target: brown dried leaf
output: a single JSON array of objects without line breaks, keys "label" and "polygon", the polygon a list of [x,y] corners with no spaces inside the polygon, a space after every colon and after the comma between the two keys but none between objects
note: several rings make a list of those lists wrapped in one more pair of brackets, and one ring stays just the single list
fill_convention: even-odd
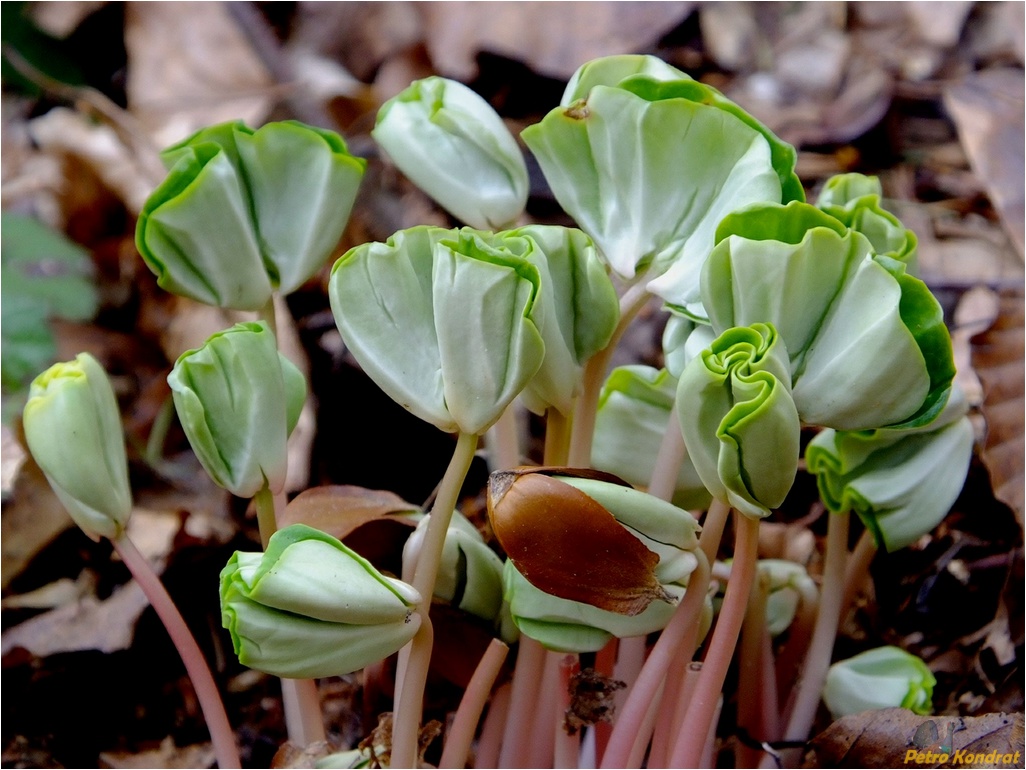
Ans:
[{"label": "brown dried leaf", "polygon": [[[844,768],[853,767],[867,768],[964,766],[1019,767],[1023,761],[1023,715],[993,713],[978,717],[923,717],[905,709],[894,708],[864,712],[840,719],[811,741],[818,767]],[[920,752],[931,752],[936,759],[928,762]],[[983,758],[996,751],[997,760]],[[970,753],[973,757],[982,754],[979,760],[967,758]]]},{"label": "brown dried leaf", "polygon": [[163,740],[158,748],[137,753],[114,751],[100,753],[100,767],[121,769],[148,768],[209,768],[215,765],[215,753],[210,743],[196,744],[178,748],[170,736]]},{"label": "brown dried leaf", "polygon": [[1024,218],[1026,199],[1022,182],[1026,168],[1023,149],[1026,126],[1024,115],[1023,77],[1021,70],[1005,69],[990,69],[968,75],[960,82],[945,89],[944,102],[955,123],[972,167],[989,192],[989,196],[1022,259],[1026,240],[1026,224]]},{"label": "brown dried leaf", "polygon": [[156,161],[155,150],[152,156],[140,156],[127,146],[110,126],[92,120],[84,114],[67,108],[58,107],[35,119],[29,125],[30,134],[42,151],[57,157],[67,155],[78,159],[96,175],[106,188],[116,195],[130,212],[138,214],[150,193],[161,178],[159,165]]},{"label": "brown dried leaf", "polygon": [[101,601],[92,595],[37,616],[4,632],[2,639],[2,651],[5,655],[17,648],[22,648],[39,657],[65,652],[94,649],[107,653],[130,648],[134,634],[135,623],[149,604],[139,584],[133,580],[115,590],[109,599]]},{"label": "brown dried leaf", "polygon": [[601,56],[638,50],[654,45],[661,36],[685,20],[696,4],[691,2],[550,3],[546,2],[435,2],[422,4],[425,43],[438,70],[451,78],[470,79],[476,74],[475,56],[478,52],[489,51],[522,61],[541,73],[554,77],[568,78],[583,62]]},{"label": "brown dried leaf", "polygon": [[971,340],[973,336],[989,329],[996,319],[999,311],[997,293],[984,286],[976,286],[965,293],[959,301],[954,314],[954,325],[951,335],[956,371],[956,379],[965,394],[969,405],[976,408],[983,403],[983,387],[972,366],[972,349]]},{"label": "brown dried leaf", "polygon": [[[148,601],[138,584],[133,580],[115,590],[111,597],[101,602],[91,590],[78,592],[74,599],[5,631],[2,640],[3,655],[20,646],[40,658],[61,652],[94,649],[107,652],[127,649],[132,643],[136,621],[148,605]],[[134,508],[126,529],[129,537],[158,574],[162,572],[181,524],[178,514]]]},{"label": "brown dried leaf", "polygon": [[583,492],[546,474],[554,469],[518,469],[491,473],[488,485],[488,514],[494,532],[506,553],[526,579],[538,588],[554,596],[591,605],[608,611],[631,616],[639,614],[655,599],[667,599],[667,595],[655,574],[658,557],[620,524],[607,509]]},{"label": "brown dried leaf", "polygon": [[29,455],[15,481],[10,502],[5,502],[0,523],[0,551],[2,555],[0,562],[0,585],[5,588],[46,545],[62,532],[73,525],[72,520],[53,492],[41,471]]},{"label": "brown dried leaf", "polygon": [[990,473],[995,496],[1010,506],[1015,513],[1019,524],[1023,526],[1026,473],[1024,466],[1024,410],[1023,397],[1026,380],[1024,373],[1024,326],[1026,320],[1023,295],[1018,292],[1006,292],[1001,295],[997,320],[988,330],[972,338],[972,364],[982,384],[984,393],[983,412],[987,422],[987,435],[983,452],[983,460]]},{"label": "brown dried leaf", "polygon": [[286,741],[275,754],[270,764],[270,768],[317,768],[317,762],[333,753],[331,745],[325,741],[319,741],[304,747],[290,741]]},{"label": "brown dried leaf", "polygon": [[[311,488],[300,494],[288,504],[280,523],[282,527],[297,523],[303,523],[341,539],[366,523],[399,513],[418,512],[418,507],[404,500],[394,493],[383,490],[373,490],[351,485],[331,485]],[[416,523],[405,519],[396,520],[412,528]]]},{"label": "brown dried leaf", "polygon": [[148,130],[158,146],[166,146],[207,125],[240,118],[251,125],[265,119],[272,102],[270,91],[272,79],[222,3],[197,3],[184,6],[175,3],[128,4],[125,9],[125,43],[128,59],[127,96],[130,110]]}]

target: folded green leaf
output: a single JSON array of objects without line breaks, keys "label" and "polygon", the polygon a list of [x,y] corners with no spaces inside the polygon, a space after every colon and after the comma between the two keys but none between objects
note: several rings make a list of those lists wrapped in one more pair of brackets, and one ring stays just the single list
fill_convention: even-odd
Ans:
[{"label": "folded green leaf", "polygon": [[497,234],[494,239],[501,244],[514,244],[519,237],[529,242],[521,255],[539,270],[540,290],[532,316],[544,340],[545,354],[541,367],[530,381],[522,394],[524,402],[532,411],[542,414],[550,405],[568,416],[580,387],[581,369],[589,358],[608,344],[619,318],[619,301],[614,287],[595,251],[593,243],[584,233],[576,229],[554,226],[533,225]]},{"label": "folded green leaf", "polygon": [[470,226],[481,229],[500,229],[513,223],[523,212],[529,189],[526,165],[517,143],[491,105],[469,88],[456,81],[435,76],[416,81],[380,108],[372,135],[403,173],[453,215]]},{"label": "folded green leaf", "polygon": [[934,528],[948,512],[962,489],[972,455],[974,435],[962,400],[961,407],[950,408],[934,423],[919,429],[855,432],[821,431],[805,450],[808,470],[816,475],[821,497],[829,509],[836,512],[855,511],[871,531],[878,546],[890,552],[903,548]]},{"label": "folded green leaf", "polygon": [[264,554],[236,552],[221,573],[220,590],[223,625],[231,634],[235,651],[243,665],[278,676],[294,678],[324,677],[349,673],[391,655],[411,639],[419,626],[419,616],[411,612],[422,599],[414,588],[400,581],[382,576],[370,563],[330,536],[299,523],[274,533]]},{"label": "folded green leaf", "polygon": [[397,233],[385,243],[364,244],[349,251],[333,267],[329,288],[332,310],[343,339],[368,375],[395,401],[441,430],[480,434],[490,427],[540,368],[546,350],[533,315],[540,289],[539,270],[522,255],[532,245],[524,238],[503,239],[468,229],[454,231],[420,226]]},{"label": "folded green leaf", "polygon": [[286,294],[295,290],[325,263],[336,246],[346,224],[366,163],[350,154],[339,135],[292,121],[268,124],[254,131],[239,121],[208,127],[164,151],[163,158],[170,168],[169,175],[147,200],[136,226],[137,248],[163,288],[208,304],[251,310],[263,308],[274,289]]},{"label": "folded green leaf", "polygon": [[78,526],[95,541],[98,537],[116,538],[121,534],[131,512],[132,502],[123,432],[116,399],[105,371],[91,355],[82,352],[74,361],[55,364],[34,379],[30,387],[29,399],[24,408],[23,421],[28,448],[58,497]]},{"label": "folded green leaf", "polygon": [[904,263],[913,276],[917,271],[917,240],[913,232],[905,228],[893,214],[883,208],[881,203],[882,189],[877,178],[853,173],[835,176],[828,180],[816,202],[816,206],[842,222],[848,227],[865,235],[872,245],[874,253],[888,256]]},{"label": "folded green leaf", "polygon": [[921,659],[897,647],[888,646],[869,650],[846,660],[834,664],[829,669],[823,691],[823,699],[834,719],[868,710],[901,707],[923,715],[932,713],[932,697],[936,679],[930,670]]},{"label": "folded green leaf", "polygon": [[711,326],[706,323],[697,322],[688,315],[680,313],[676,307],[666,306],[670,313],[662,337],[662,345],[666,369],[676,378],[679,378],[684,369],[689,362],[712,343],[716,336]]},{"label": "folded green leaf", "polygon": [[[513,621],[520,631],[550,649],[563,652],[591,652],[599,650],[613,637],[641,636],[663,629],[672,616],[676,605],[665,602],[653,602],[640,614],[629,616],[600,609],[588,604],[560,598],[544,592],[533,585],[517,570],[512,561],[507,560],[504,571],[504,591]],[[666,591],[678,601],[685,591],[681,586],[667,585]]]},{"label": "folded green leaf", "polygon": [[[434,592],[435,598],[500,626],[503,601],[502,577],[503,563],[497,554],[489,547],[473,524],[458,511],[454,511],[445,539]],[[423,517],[404,547],[404,562],[416,562],[431,516]]]},{"label": "folded green leaf", "polygon": [[803,593],[816,593],[815,584],[809,576],[805,568],[797,563],[780,559],[763,559],[758,561],[758,571],[760,578],[766,581],[768,593],[766,603],[766,622],[767,630],[771,636],[777,636],[783,633],[793,621]]},{"label": "folded green leaf", "polygon": [[284,483],[287,464],[287,437],[301,410],[306,390],[305,379],[292,363],[279,353],[273,334],[264,322],[242,323],[214,335],[199,349],[187,351],[178,359],[168,379],[182,426],[200,462],[217,484],[242,497],[252,497],[266,485],[273,492],[280,491]]},{"label": "folded green leaf", "polygon": [[682,71],[655,56],[626,54],[601,57],[585,63],[570,78],[560,102],[562,107],[569,107],[580,100],[587,98],[592,88],[599,85],[615,87],[628,78],[633,76],[642,75],[658,81],[671,81],[691,78]]},{"label": "folded green leaf", "polygon": [[678,415],[688,452],[702,481],[712,494],[747,516],[764,517],[782,503],[791,487],[797,471],[800,430],[799,417],[791,394],[786,345],[771,324],[756,323],[751,326],[728,329],[715,340],[712,345],[689,363],[682,374],[677,391]]}]

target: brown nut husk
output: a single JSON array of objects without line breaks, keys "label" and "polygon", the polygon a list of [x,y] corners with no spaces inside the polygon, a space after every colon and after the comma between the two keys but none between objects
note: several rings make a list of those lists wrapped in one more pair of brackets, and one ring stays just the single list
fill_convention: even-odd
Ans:
[{"label": "brown nut husk", "polygon": [[660,558],[618,522],[610,511],[587,495],[553,476],[577,476],[627,486],[626,482],[610,474],[578,469],[547,467],[536,468],[524,467],[490,474],[487,507],[493,530],[509,558],[525,578],[539,589],[556,597],[588,604],[604,610],[630,616],[638,615],[655,599],[674,602],[654,574]]}]

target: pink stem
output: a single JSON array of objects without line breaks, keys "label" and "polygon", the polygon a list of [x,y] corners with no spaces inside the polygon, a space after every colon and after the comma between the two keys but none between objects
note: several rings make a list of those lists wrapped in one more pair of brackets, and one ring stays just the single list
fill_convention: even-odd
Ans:
[{"label": "pink stem", "polygon": [[618,717],[602,763],[602,768],[630,767],[628,761],[632,754],[639,753],[632,748],[639,744],[643,748],[648,742],[655,722],[654,713],[659,707],[659,691],[665,682],[671,663],[678,659],[690,660],[697,645],[700,615],[705,602],[710,572],[709,563],[700,549],[696,551],[697,565],[689,580],[688,589],[645,663]]},{"label": "pink stem", "polygon": [[[786,741],[801,741],[806,739],[814,721],[827,671],[829,667],[838,626],[843,598],[846,564],[848,553],[847,545],[849,513],[829,513],[823,581],[820,598],[818,616],[802,671],[802,675],[794,695],[784,736]],[[800,752],[792,750],[785,753],[785,762],[791,766],[798,761]]]},{"label": "pink stem", "polygon": [[494,768],[499,767],[499,757],[501,741],[509,707],[512,685],[508,682],[496,690],[491,700],[478,742],[478,746],[474,763],[476,768]]},{"label": "pink stem", "polygon": [[860,537],[848,560],[844,580],[845,588],[839,620],[845,617],[854,603],[856,598],[869,576],[870,567],[877,552],[877,548],[874,538],[867,528]]},{"label": "pink stem", "polygon": [[192,683],[211,736],[212,743],[219,768],[240,768],[241,764],[233,732],[229,722],[217,687],[203,654],[181,615],[163,585],[146,560],[125,533],[110,542],[139,584],[167,630],[180,655]]},{"label": "pink stem", "polygon": [[620,318],[608,345],[592,357],[585,366],[582,392],[575,406],[572,422],[572,432],[568,460],[568,465],[575,467],[590,467],[591,449],[599,398],[613,354],[619,340],[630,324],[644,306],[650,296],[640,282],[626,291],[620,301]]},{"label": "pink stem", "polygon": [[555,734],[554,729],[559,699],[558,693],[559,685],[559,660],[561,653],[546,650],[542,676],[539,685],[538,697],[535,704],[531,730],[531,739],[527,748],[525,768],[546,768],[552,766],[555,746]]},{"label": "pink stem", "polygon": [[447,736],[438,768],[461,768],[465,766],[476,728],[494,682],[508,653],[508,646],[497,639],[492,639],[474,672],[462,698]]},{"label": "pink stem", "polygon": [[676,703],[668,703],[673,709],[672,723],[675,728],[670,737],[666,754],[658,764],[652,764],[653,767],[669,767],[669,758],[678,745],[688,739],[683,730],[684,719],[700,678],[703,664],[697,661],[689,663],[685,671]]},{"label": "pink stem", "polygon": [[545,658],[545,648],[535,640],[522,635],[516,665],[514,670],[511,696],[498,764],[499,768],[525,768],[526,751],[530,738],[531,716],[537,705],[537,695]]},{"label": "pink stem", "polygon": [[671,767],[699,768],[707,736],[713,726],[719,697],[733,654],[756,572],[759,522],[741,514],[735,514],[735,550],[731,579],[728,584],[719,617],[708,647],[708,652],[694,696],[685,718],[685,728],[688,738],[676,747],[670,762]]},{"label": "pink stem", "polygon": [[647,491],[651,495],[670,502],[676,489],[677,479],[687,454],[680,426],[678,420],[676,403],[671,409],[663,439],[660,445]]},{"label": "pink stem", "polygon": [[429,615],[429,609],[434,590],[447,530],[459,497],[459,493],[471,465],[479,440],[476,434],[459,433],[455,450],[441,482],[431,512],[427,530],[419,554],[414,574],[413,585],[424,600],[417,611],[421,618],[421,624],[412,641],[400,653],[401,680],[397,685],[397,700],[393,725],[392,746],[392,764],[397,767],[414,767],[416,763],[424,694],[433,644],[433,631]]},{"label": "pink stem", "polygon": [[[742,626],[739,653],[738,692],[744,695],[738,699],[737,714],[737,725],[754,738],[765,741],[769,736],[762,733],[762,715],[765,705],[766,696],[764,684],[765,680],[763,668],[763,642],[766,635],[766,609],[768,593],[767,577],[761,573],[756,579]],[[738,740],[735,748],[736,766],[740,768],[755,768],[761,758],[761,752]]]}]

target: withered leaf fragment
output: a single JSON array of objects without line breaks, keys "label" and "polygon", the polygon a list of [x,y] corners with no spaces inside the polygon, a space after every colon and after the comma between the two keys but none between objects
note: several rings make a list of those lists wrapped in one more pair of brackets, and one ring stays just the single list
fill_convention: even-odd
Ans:
[{"label": "withered leaf fragment", "polygon": [[674,601],[661,585],[654,572],[660,558],[615,519],[611,512],[589,496],[560,480],[556,476],[583,476],[626,486],[625,482],[609,474],[565,468],[522,468],[494,472],[489,478],[487,508],[493,529],[500,544],[521,574],[537,588],[556,597],[588,604],[603,610],[629,616],[640,614],[655,599]]}]

